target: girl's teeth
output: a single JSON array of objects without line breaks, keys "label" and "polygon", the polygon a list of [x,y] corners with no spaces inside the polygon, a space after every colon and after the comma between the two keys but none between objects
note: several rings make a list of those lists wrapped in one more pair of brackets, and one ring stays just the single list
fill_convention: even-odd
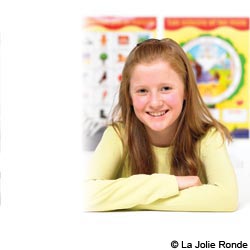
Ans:
[{"label": "girl's teeth", "polygon": [[157,112],[153,113],[149,112],[149,113],[151,116],[155,116],[155,117],[164,115],[166,112],[167,111],[162,111],[164,112]]}]

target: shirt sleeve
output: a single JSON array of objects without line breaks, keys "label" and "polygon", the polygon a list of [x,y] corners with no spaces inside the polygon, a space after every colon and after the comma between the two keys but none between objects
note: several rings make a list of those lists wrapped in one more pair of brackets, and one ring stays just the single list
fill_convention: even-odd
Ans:
[{"label": "shirt sleeve", "polygon": [[238,206],[238,190],[236,176],[227,151],[227,146],[219,132],[214,130],[209,132],[201,144],[201,149],[202,161],[204,162],[208,180],[208,183],[200,186],[193,187],[180,191],[179,195],[171,198],[161,199],[146,205],[137,206],[133,209],[163,210],[176,211],[235,211]]},{"label": "shirt sleeve", "polygon": [[142,204],[151,204],[156,201],[163,198],[173,197],[179,193],[178,186],[175,176],[166,174],[158,174],[146,175],[144,174],[134,175],[127,177],[121,177],[119,174],[123,166],[124,168],[123,155],[123,148],[121,140],[111,125],[106,130],[90,162],[86,178],[84,183],[85,191],[85,211],[108,211],[122,209],[129,209]]}]

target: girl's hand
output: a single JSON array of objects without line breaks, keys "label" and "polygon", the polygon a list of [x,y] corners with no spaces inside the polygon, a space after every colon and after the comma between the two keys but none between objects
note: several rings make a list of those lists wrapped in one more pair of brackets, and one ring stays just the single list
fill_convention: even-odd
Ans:
[{"label": "girl's hand", "polygon": [[179,190],[181,190],[191,187],[198,186],[202,185],[202,184],[199,177],[197,176],[176,176],[176,179],[178,184]]}]

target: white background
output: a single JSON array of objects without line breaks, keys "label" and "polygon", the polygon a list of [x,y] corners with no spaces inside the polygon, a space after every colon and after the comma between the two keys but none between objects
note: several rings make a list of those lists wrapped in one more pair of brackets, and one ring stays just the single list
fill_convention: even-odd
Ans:
[{"label": "white background", "polygon": [[[182,240],[195,243],[198,239],[217,243],[219,239],[234,242],[242,240],[249,243],[249,202],[242,203],[240,211],[233,213],[172,213],[164,212],[82,213],[82,183],[85,158],[82,151],[81,132],[82,119],[81,115],[82,61],[82,20],[85,15],[157,16],[161,19],[165,16],[243,16],[248,17],[247,0],[229,1],[201,1],[197,0],[169,1],[165,0],[141,1],[128,0],[124,1],[79,1],[73,0],[63,1],[45,0],[41,1],[31,0],[0,0],[0,43],[1,145],[0,160],[1,182],[0,231],[0,249],[30,249],[35,250],[44,249],[92,249],[170,249],[171,240]],[[249,177],[247,169],[249,160],[247,156],[249,141],[236,142],[236,147],[231,149],[232,154],[237,155],[240,151],[241,157],[236,160],[243,170],[241,176]],[[249,190],[242,195],[249,201]]]}]

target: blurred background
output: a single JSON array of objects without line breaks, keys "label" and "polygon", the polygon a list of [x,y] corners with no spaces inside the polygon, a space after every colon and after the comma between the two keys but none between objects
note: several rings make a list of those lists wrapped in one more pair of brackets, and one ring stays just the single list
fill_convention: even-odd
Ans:
[{"label": "blurred background", "polygon": [[249,110],[250,103],[249,96],[250,92],[249,81],[249,17],[165,17],[161,20],[156,16],[152,17],[144,16],[127,17],[111,16],[101,17],[88,17],[84,19],[83,28],[84,35],[83,62],[84,71],[83,76],[84,90],[83,94],[84,106],[84,126],[85,146],[87,150],[93,150],[98,142],[112,113],[113,108],[117,102],[118,92],[121,79],[121,74],[124,63],[128,54],[135,45],[150,38],[160,38],[169,37],[175,40],[182,46],[188,57],[193,68],[201,95],[215,118],[227,126],[234,138],[249,138]]}]

